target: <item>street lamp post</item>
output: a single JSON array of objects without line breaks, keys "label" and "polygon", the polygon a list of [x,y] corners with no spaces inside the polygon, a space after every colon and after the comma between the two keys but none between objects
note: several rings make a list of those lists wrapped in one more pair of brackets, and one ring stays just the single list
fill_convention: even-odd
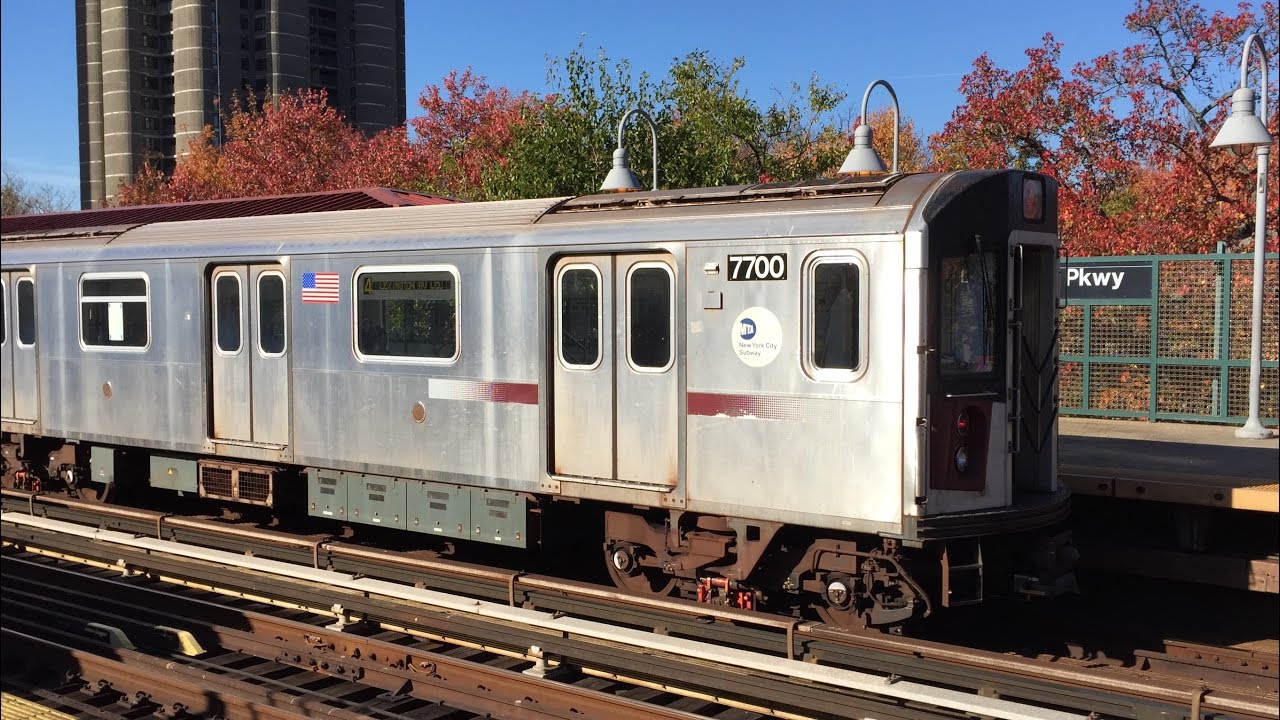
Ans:
[{"label": "street lamp post", "polygon": [[639,180],[631,170],[627,151],[623,146],[623,130],[628,119],[633,115],[638,115],[649,124],[652,136],[652,157],[653,165],[652,188],[655,192],[658,188],[657,125],[649,114],[637,108],[631,108],[624,115],[618,125],[618,138],[617,147],[613,154],[613,165],[600,189],[603,192],[628,192],[642,189]]},{"label": "street lamp post", "polygon": [[855,130],[854,139],[854,146],[837,173],[854,175],[883,173],[886,169],[882,160],[872,146],[872,131],[868,123],[867,109],[870,93],[878,85],[885,87],[893,101],[894,129],[892,173],[898,173],[899,135],[899,108],[896,94],[890,84],[883,80],[876,80],[871,83],[864,92],[861,109],[860,124]]},{"label": "street lamp post", "polygon": [[[1235,430],[1236,437],[1250,439],[1268,439],[1273,433],[1262,425],[1260,418],[1262,318],[1265,250],[1267,173],[1269,150],[1272,139],[1266,128],[1267,81],[1269,72],[1268,59],[1259,34],[1251,34],[1245,41],[1241,61],[1239,86],[1233,93],[1231,114],[1212,142],[1211,147],[1228,147],[1243,151],[1254,148],[1257,161],[1257,185],[1255,218],[1251,345],[1249,387],[1249,416],[1244,425]],[[1261,65],[1261,95],[1258,114],[1254,114],[1254,92],[1246,86],[1250,50],[1254,48],[1258,51]]]}]

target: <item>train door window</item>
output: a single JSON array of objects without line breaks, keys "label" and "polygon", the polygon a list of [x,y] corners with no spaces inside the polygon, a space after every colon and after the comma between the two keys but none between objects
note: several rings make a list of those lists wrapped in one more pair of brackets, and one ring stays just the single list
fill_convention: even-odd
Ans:
[{"label": "train door window", "polygon": [[286,346],[286,313],[284,279],[283,274],[271,270],[258,276],[258,342],[259,352],[265,356],[280,356],[284,354]]},{"label": "train door window", "polygon": [[559,289],[560,361],[567,367],[587,369],[596,367],[600,363],[601,349],[600,329],[601,321],[601,277],[598,269],[591,264],[566,265],[560,274]]},{"label": "train door window", "polygon": [[239,276],[235,273],[222,273],[215,276],[215,291],[214,318],[217,349],[222,355],[233,355],[239,353],[241,346],[241,297]]},{"label": "train door window", "polygon": [[670,269],[665,263],[640,263],[632,267],[627,280],[627,316],[628,358],[632,367],[640,371],[661,372],[671,367],[673,356],[672,352],[673,320],[674,314],[673,277]]},{"label": "train door window", "polygon": [[818,255],[810,261],[807,274],[807,351],[805,355],[806,370],[815,380],[841,382],[853,381],[863,366],[863,312],[866,304],[863,283],[865,263],[858,255]]},{"label": "train door window", "polygon": [[357,270],[355,281],[357,300],[355,314],[357,355],[360,359],[375,358],[400,360],[409,359],[453,362],[459,355],[458,304],[459,295],[457,269],[451,266],[415,266],[411,267],[374,267]]},{"label": "train door window", "polygon": [[149,280],[145,273],[90,273],[80,277],[80,300],[81,340],[84,347],[141,351],[149,345]]},{"label": "train door window", "polygon": [[29,347],[34,346],[36,339],[34,280],[28,276],[17,279],[16,289],[17,293],[16,303],[17,331],[17,342],[20,347]]}]

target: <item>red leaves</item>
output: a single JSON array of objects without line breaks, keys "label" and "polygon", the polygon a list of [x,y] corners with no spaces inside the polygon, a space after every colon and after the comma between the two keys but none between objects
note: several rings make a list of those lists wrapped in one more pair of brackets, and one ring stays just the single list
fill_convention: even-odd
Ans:
[{"label": "red leaves", "polygon": [[491,89],[483,76],[475,74],[468,68],[460,72],[453,70],[437,85],[426,86],[417,102],[426,114],[410,121],[424,158],[428,183],[434,191],[461,197],[479,195],[485,171],[507,163],[506,152],[510,147],[517,129],[549,100],[540,100],[526,91],[515,96],[507,88]]},{"label": "red leaves", "polygon": [[179,159],[172,177],[167,180],[149,163],[138,172],[133,183],[120,188],[117,202],[122,205],[284,194],[376,186],[408,186],[424,175],[425,161],[422,151],[409,141],[404,127],[385,130],[370,138],[348,125],[340,113],[330,106],[323,91],[297,91],[255,108],[252,102],[236,102],[224,123],[226,138],[221,146],[215,146],[210,128]]},{"label": "red leaves", "polygon": [[[935,168],[1018,167],[1038,170],[1059,179],[1060,232],[1073,255],[1211,252],[1217,242],[1252,237],[1255,162],[1208,146],[1230,109],[1227,100],[1236,85],[1243,37],[1250,31],[1263,31],[1267,47],[1277,47],[1275,3],[1264,2],[1260,19],[1242,5],[1238,15],[1212,14],[1184,0],[1139,0],[1125,25],[1138,36],[1136,44],[1077,65],[1067,74],[1060,67],[1060,44],[1047,34],[1041,46],[1027,50],[1027,66],[1015,72],[996,67],[985,54],[974,60],[974,68],[960,83],[966,99],[942,131],[930,139]],[[1277,105],[1273,96],[1268,105],[1269,125],[1275,129]],[[1269,200],[1268,227],[1276,227],[1275,201]],[[1267,245],[1277,246],[1273,231]]]}]

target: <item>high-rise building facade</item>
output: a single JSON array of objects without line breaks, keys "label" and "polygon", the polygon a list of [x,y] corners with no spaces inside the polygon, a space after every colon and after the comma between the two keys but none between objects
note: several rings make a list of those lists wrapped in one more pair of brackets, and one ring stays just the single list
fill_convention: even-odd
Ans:
[{"label": "high-rise building facade", "polygon": [[233,95],[265,97],[304,88],[326,89],[331,102],[355,126],[370,134],[405,121],[404,0],[76,0],[82,208],[99,207],[113,198],[119,185],[130,181],[142,163],[151,158],[169,173],[177,155],[209,125],[220,138],[219,106],[229,109]]}]

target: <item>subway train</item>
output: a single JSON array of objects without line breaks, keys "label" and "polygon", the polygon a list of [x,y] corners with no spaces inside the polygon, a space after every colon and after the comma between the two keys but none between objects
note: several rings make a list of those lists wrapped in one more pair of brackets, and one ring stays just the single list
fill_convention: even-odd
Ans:
[{"label": "subway train", "polygon": [[789,609],[842,625],[890,627],[1003,592],[1048,596],[1071,586],[1073,554],[1064,526],[1070,495],[1057,478],[1057,191],[1051,177],[1010,170],[886,175],[805,182],[141,224],[3,237],[3,486],[108,502],[123,484],[306,517],[326,527],[378,526],[442,539],[525,548],[529,553],[566,532],[555,509],[568,506],[594,517],[602,571],[625,592],[686,597],[748,609]]}]

